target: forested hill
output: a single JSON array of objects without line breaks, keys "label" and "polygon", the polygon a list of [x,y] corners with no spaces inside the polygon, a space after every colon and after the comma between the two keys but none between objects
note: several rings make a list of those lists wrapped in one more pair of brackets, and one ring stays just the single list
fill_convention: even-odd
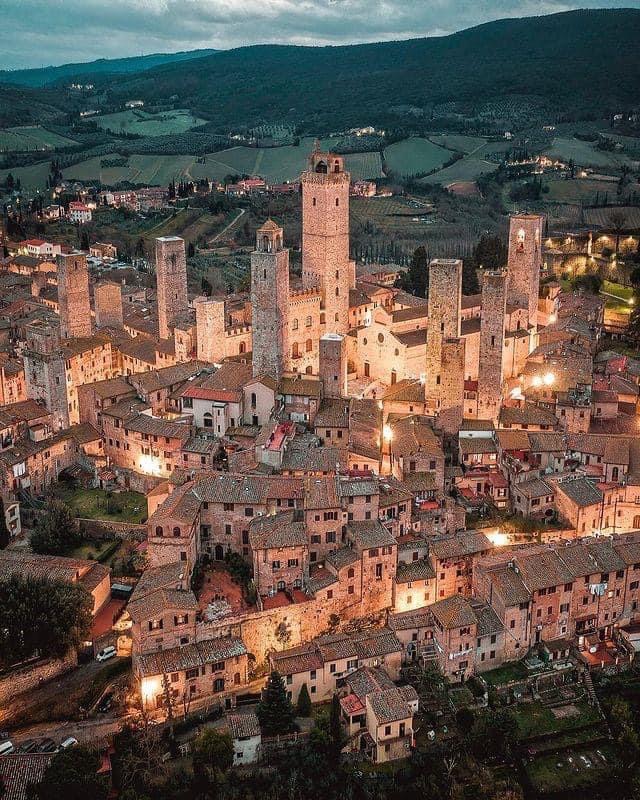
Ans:
[{"label": "forested hill", "polygon": [[161,65],[174,63],[212,55],[217,51],[211,49],[159,54],[151,54],[143,56],[114,59],[100,59],[92,62],[80,63],[71,63],[58,66],[51,66],[40,68],[6,71],[0,70],[0,83],[9,83],[21,86],[42,87],[51,85],[65,79],[90,80],[94,77],[119,74],[138,73]]},{"label": "forested hill", "polygon": [[218,52],[215,56],[158,67],[143,73],[115,78],[109,85],[115,98],[140,97],[150,102],[178,95],[180,106],[202,111],[222,125],[288,118],[302,121],[309,127],[383,119],[390,108],[405,105],[428,110],[433,105],[459,100],[479,106],[491,99],[526,95],[553,107],[595,113],[640,101],[640,10],[620,9],[568,12],[549,16],[492,22],[445,37],[336,47],[256,46]]}]

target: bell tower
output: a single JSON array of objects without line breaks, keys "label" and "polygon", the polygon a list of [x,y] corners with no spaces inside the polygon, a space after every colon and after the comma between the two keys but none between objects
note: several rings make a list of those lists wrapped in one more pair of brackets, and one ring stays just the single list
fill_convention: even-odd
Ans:
[{"label": "bell tower", "polygon": [[288,353],[289,262],[289,251],[283,247],[283,229],[269,218],[256,232],[256,250],[251,255],[252,350],[253,376],[268,374],[278,381],[286,368]]},{"label": "bell tower", "polygon": [[308,288],[318,287],[322,293],[326,327],[324,332],[346,334],[349,328],[349,290],[351,281],[349,255],[349,197],[350,175],[344,170],[344,157],[330,153],[321,153],[317,145],[309,160],[308,169],[301,175],[302,199],[302,267],[303,287]]}]

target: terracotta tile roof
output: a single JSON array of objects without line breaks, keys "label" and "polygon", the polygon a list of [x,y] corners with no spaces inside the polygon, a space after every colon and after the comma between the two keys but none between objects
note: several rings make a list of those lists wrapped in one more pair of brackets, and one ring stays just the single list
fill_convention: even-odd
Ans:
[{"label": "terracotta tile roof", "polygon": [[316,429],[321,428],[330,428],[334,427],[341,428],[348,428],[350,412],[349,405],[349,400],[334,398],[324,398],[321,403],[314,420],[314,426]]},{"label": "terracotta tile roof", "polygon": [[322,636],[315,640],[324,663],[345,659],[352,659],[358,657],[358,650],[351,637],[345,634],[331,634]]},{"label": "terracotta tile roof", "polygon": [[274,669],[282,675],[296,674],[313,670],[323,669],[323,661],[315,643],[308,643],[303,645],[280,652],[275,652],[270,655],[270,659]]},{"label": "terracotta tile roof", "polygon": [[387,546],[392,546],[396,545],[396,541],[392,534],[385,528],[384,528],[379,520],[366,520],[364,521],[353,521],[347,524],[347,534],[354,542],[358,546],[366,549]]},{"label": "terracotta tile roof", "polygon": [[233,739],[244,739],[262,736],[257,715],[252,711],[246,710],[225,714],[224,721]]},{"label": "terracotta tile roof", "polygon": [[520,553],[516,554],[515,560],[525,585],[532,591],[571,582],[574,576],[555,550],[547,549],[541,549],[534,552]]},{"label": "terracotta tile roof", "polygon": [[322,385],[320,381],[307,379],[300,377],[283,377],[278,388],[278,395],[284,395],[320,398]]},{"label": "terracotta tile roof", "polygon": [[353,549],[349,547],[343,547],[332,551],[325,556],[325,563],[333,567],[338,571],[360,560],[359,557]]},{"label": "terracotta tile roof", "polygon": [[398,688],[394,687],[383,691],[368,694],[367,699],[376,720],[379,725],[387,724],[395,721],[408,719],[413,716],[406,699]]},{"label": "terracotta tile roof", "polygon": [[521,575],[509,566],[505,566],[491,570],[491,580],[495,590],[502,598],[505,606],[512,606],[531,601],[531,592],[525,584]]},{"label": "terracotta tile roof", "polygon": [[31,795],[27,788],[31,785],[40,783],[48,766],[56,753],[41,753],[13,754],[5,755],[0,758],[0,782],[4,789],[2,796],[3,800],[27,800]]},{"label": "terracotta tile roof", "polygon": [[359,658],[364,659],[377,657],[397,652],[402,652],[403,646],[395,634],[388,628],[382,628],[357,633],[352,635],[352,640],[354,644]]},{"label": "terracotta tile roof", "polygon": [[420,580],[429,580],[435,578],[435,571],[428,559],[419,559],[406,563],[400,563],[397,565],[396,578],[396,583],[405,583]]},{"label": "terracotta tile roof", "polygon": [[459,439],[459,447],[462,455],[473,454],[489,454],[497,452],[497,448],[495,443],[491,437],[463,437]]},{"label": "terracotta tile roof", "polygon": [[419,629],[433,626],[433,618],[428,606],[419,609],[391,614],[388,619],[388,626],[395,631]]},{"label": "terracotta tile roof", "polygon": [[384,670],[380,668],[361,667],[349,675],[346,682],[354,694],[363,699],[372,692],[394,688],[394,684]]},{"label": "terracotta tile roof", "polygon": [[338,578],[321,564],[313,564],[310,568],[310,574],[306,586],[309,593],[313,595],[322,590],[334,584],[338,583]]},{"label": "terracotta tile roof", "polygon": [[477,619],[468,600],[458,595],[452,595],[451,597],[440,600],[430,606],[431,613],[440,623],[445,629],[449,630],[462,627],[477,625]]},{"label": "terracotta tile roof", "polygon": [[527,480],[517,483],[512,486],[512,491],[521,494],[528,499],[545,497],[546,496],[553,496],[554,492],[553,488],[546,482],[539,478],[532,478]]},{"label": "terracotta tile roof", "polygon": [[160,675],[204,666],[238,656],[246,655],[247,651],[242,639],[231,637],[227,638],[219,637],[213,639],[139,656],[137,663],[136,670],[141,677]]},{"label": "terracotta tile roof", "polygon": [[601,491],[594,482],[585,477],[579,477],[572,480],[565,480],[556,484],[556,490],[567,497],[576,505],[580,507],[586,507],[602,503],[603,496]]},{"label": "terracotta tile roof", "polygon": [[482,552],[491,549],[492,545],[485,535],[481,531],[471,530],[467,530],[450,535],[434,537],[429,539],[429,546],[430,552],[440,560],[453,559]]},{"label": "terracotta tile roof", "polygon": [[476,632],[478,637],[495,634],[504,630],[504,626],[492,606],[484,602],[472,599],[470,603],[477,620],[477,630]]},{"label": "terracotta tile roof", "polygon": [[525,404],[521,407],[502,407],[500,414],[500,423],[503,425],[518,424],[541,425],[557,426],[558,420],[553,412],[537,406],[529,404]]},{"label": "terracotta tile roof", "polygon": [[[387,388],[382,397],[383,401],[398,402],[403,402],[420,404],[425,402],[425,394],[424,385],[417,379],[404,379]],[[404,312],[395,312],[399,314]]]},{"label": "terracotta tile roof", "polygon": [[305,547],[307,542],[306,526],[301,513],[297,511],[289,511],[273,515],[262,515],[252,519],[249,528],[249,538],[252,550],[257,550],[273,548],[294,547]]},{"label": "terracotta tile roof", "polygon": [[340,500],[337,493],[337,480],[335,476],[319,476],[304,478],[304,504],[305,510],[336,508],[340,505]]},{"label": "terracotta tile roof", "polygon": [[226,473],[218,474],[197,478],[194,485],[194,491],[202,501],[212,503],[229,503],[266,504],[268,500],[279,499],[302,499],[304,495],[304,479],[295,477],[260,475],[251,475],[245,476]]},{"label": "terracotta tile roof", "polygon": [[169,588],[158,588],[135,598],[131,598],[127,606],[127,610],[133,622],[143,622],[149,619],[159,617],[166,611],[191,611],[195,614],[198,610],[198,602],[193,592]]}]

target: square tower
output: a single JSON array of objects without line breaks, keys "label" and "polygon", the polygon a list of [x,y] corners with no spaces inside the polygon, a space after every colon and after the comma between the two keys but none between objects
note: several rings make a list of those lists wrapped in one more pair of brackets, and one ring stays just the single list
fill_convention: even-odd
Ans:
[{"label": "square tower", "polygon": [[324,397],[337,398],[347,397],[347,363],[346,338],[339,334],[329,333],[321,337],[319,348],[319,375],[323,382]]},{"label": "square tower", "polygon": [[441,363],[442,375],[441,379],[437,425],[439,429],[448,434],[457,435],[462,424],[464,407],[465,340],[461,338],[446,338],[442,341],[441,356]]},{"label": "square tower", "polygon": [[[429,411],[437,412],[441,406],[443,369],[442,358],[442,344],[445,339],[458,339],[460,335],[460,315],[462,276],[462,261],[457,259],[435,259],[430,262],[429,270],[428,317],[426,354],[425,400]],[[464,379],[464,366],[461,374]]]},{"label": "square tower", "polygon": [[25,327],[26,344],[23,352],[26,390],[27,395],[30,399],[42,401],[53,416],[53,423],[56,430],[66,428],[70,425],[65,364],[65,356],[61,347],[59,328],[44,320],[36,320]]},{"label": "square tower", "polygon": [[60,334],[63,339],[92,336],[92,322],[90,305],[88,269],[85,255],[81,253],[59,254],[57,260],[58,297],[60,321]]},{"label": "square tower", "polygon": [[123,329],[123,323],[122,289],[120,284],[112,281],[106,281],[96,285],[94,291],[94,303],[96,327],[108,327],[116,329]]},{"label": "square tower", "polygon": [[155,258],[156,262],[157,296],[159,327],[159,336],[163,339],[171,339],[171,327],[178,315],[186,311],[188,307],[187,279],[185,243],[182,238],[174,236],[156,238]]},{"label": "square tower", "polygon": [[251,254],[252,353],[253,374],[255,377],[266,374],[278,380],[286,369],[289,353],[288,334],[289,284],[289,251],[283,247],[283,229],[270,219],[257,232],[256,250]]},{"label": "square tower", "polygon": [[545,219],[543,215],[533,214],[518,214],[510,217],[508,260],[508,278],[507,301],[508,305],[526,309],[529,326],[536,326],[540,276],[542,265],[542,237]]},{"label": "square tower", "polygon": [[481,314],[478,383],[478,419],[497,421],[502,401],[504,340],[505,333],[507,282],[507,272],[503,270],[485,270],[482,277]]},{"label": "square tower", "polygon": [[225,356],[225,300],[205,297],[199,297],[194,302],[196,314],[196,338],[197,360],[220,364]]},{"label": "square tower", "polygon": [[302,198],[302,275],[304,288],[318,287],[322,292],[326,327],[327,332],[346,334],[349,328],[349,292],[352,270],[349,260],[349,198],[350,176],[344,169],[344,161],[341,156],[329,153],[321,153],[317,148],[310,156],[308,168],[301,176]]}]

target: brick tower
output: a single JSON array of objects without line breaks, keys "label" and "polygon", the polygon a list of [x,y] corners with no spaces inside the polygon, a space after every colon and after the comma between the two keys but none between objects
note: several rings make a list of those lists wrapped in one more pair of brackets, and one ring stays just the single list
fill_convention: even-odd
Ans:
[{"label": "brick tower", "polygon": [[214,363],[221,363],[225,356],[225,304],[224,300],[205,297],[199,297],[194,302],[196,314],[196,332],[197,354],[198,360]]},{"label": "brick tower", "polygon": [[85,255],[80,253],[57,255],[58,297],[60,321],[60,334],[63,339],[92,336],[92,323],[90,305],[88,269]]},{"label": "brick tower", "polygon": [[507,283],[507,272],[503,270],[485,270],[482,277],[481,314],[478,384],[478,419],[497,421],[500,410],[502,398],[504,341],[505,331]]},{"label": "brick tower", "polygon": [[94,301],[96,328],[107,327],[117,329],[123,329],[123,316],[122,293],[121,285],[113,281],[106,281],[96,285],[94,291]]},{"label": "brick tower", "polygon": [[171,338],[171,325],[179,314],[187,310],[188,306],[185,242],[182,238],[173,236],[155,238],[156,244],[155,253],[156,259],[157,297],[160,338],[165,339]]},{"label": "brick tower", "polygon": [[441,377],[438,418],[437,426],[447,434],[457,435],[462,424],[464,408],[465,340],[461,338],[443,338],[441,349]]},{"label": "brick tower", "polygon": [[289,354],[288,334],[289,316],[289,251],[283,247],[283,229],[270,219],[256,233],[256,249],[251,255],[252,352],[253,375],[257,376],[267,374],[279,380],[286,367]]},{"label": "brick tower", "polygon": [[346,334],[349,328],[349,292],[352,271],[349,259],[349,197],[350,175],[344,169],[344,159],[340,156],[316,150],[311,154],[308,169],[301,175],[302,197],[302,267],[303,286],[307,288],[318,287],[322,292],[327,332]]},{"label": "brick tower", "polygon": [[347,365],[346,338],[339,334],[329,333],[321,337],[319,347],[319,375],[323,382],[324,397],[341,398],[347,396]]},{"label": "brick tower", "polygon": [[536,326],[540,275],[542,263],[542,236],[545,216],[533,214],[517,214],[510,217],[508,260],[508,280],[507,301],[508,305],[527,309],[529,326]]},{"label": "brick tower", "polygon": [[[443,367],[442,358],[442,344],[445,339],[458,339],[460,335],[460,316],[462,269],[462,261],[455,259],[435,259],[430,262],[429,270],[428,320],[426,350],[425,399],[429,412],[436,412],[441,408]],[[461,377],[464,377],[464,365]]]}]

